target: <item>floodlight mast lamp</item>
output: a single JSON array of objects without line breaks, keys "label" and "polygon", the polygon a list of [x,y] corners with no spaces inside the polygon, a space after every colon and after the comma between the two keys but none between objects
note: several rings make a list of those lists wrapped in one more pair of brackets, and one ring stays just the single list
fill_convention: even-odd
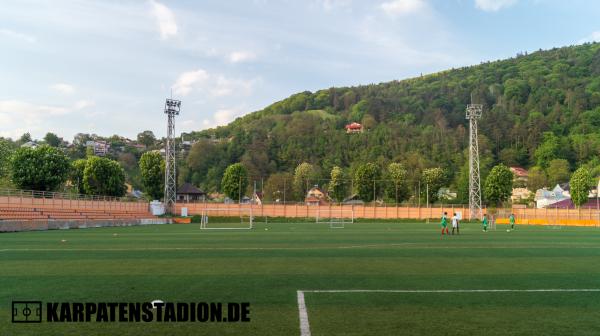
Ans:
[{"label": "floodlight mast lamp", "polygon": [[478,145],[478,126],[477,121],[482,115],[483,106],[479,104],[468,104],[466,111],[466,117],[469,121],[470,126],[469,131],[469,219],[482,219],[482,213],[481,184],[480,175],[480,169]]},{"label": "floodlight mast lamp", "polygon": [[165,209],[167,213],[174,213],[175,209],[176,195],[176,159],[175,136],[175,116],[179,115],[181,102],[178,100],[170,99],[166,99],[164,113],[167,114],[167,133],[165,153],[166,154],[165,177],[165,189],[164,191]]}]

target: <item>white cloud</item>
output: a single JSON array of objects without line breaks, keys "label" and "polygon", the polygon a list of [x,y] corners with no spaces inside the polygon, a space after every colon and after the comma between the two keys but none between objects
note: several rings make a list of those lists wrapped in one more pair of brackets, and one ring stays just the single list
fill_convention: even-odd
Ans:
[{"label": "white cloud", "polygon": [[242,104],[238,106],[232,107],[222,107],[217,109],[211,117],[212,118],[203,119],[197,126],[194,121],[194,126],[198,128],[206,129],[226,125],[234,120],[239,117],[243,116],[248,110],[246,106]]},{"label": "white cloud", "polygon": [[577,44],[581,44],[591,42],[600,42],[600,31],[594,31],[596,32],[592,32],[591,34],[584,38],[579,40]]},{"label": "white cloud", "polygon": [[228,123],[233,120],[234,120],[236,112],[235,110],[231,109],[220,109],[214,114],[213,118],[217,125],[224,125]]},{"label": "white cloud", "polygon": [[172,86],[175,94],[178,95],[185,96],[191,92],[194,86],[202,84],[208,80],[209,76],[207,72],[202,69],[198,69],[200,70],[196,70],[182,73],[177,79],[174,85]]},{"label": "white cloud", "polygon": [[489,12],[494,12],[500,10],[500,9],[509,7],[515,4],[518,0],[475,0],[475,6],[479,9]]},{"label": "white cloud", "polygon": [[202,69],[182,73],[175,82],[172,87],[176,95],[185,96],[189,94],[193,91],[197,91],[205,93],[212,97],[222,97],[234,94],[239,95],[247,95],[251,93],[254,87],[260,80],[258,79],[249,79],[229,78],[223,75],[217,74],[213,75]]},{"label": "white cloud", "polygon": [[225,125],[236,119],[244,114],[244,110],[240,107],[235,107],[233,108],[226,108],[218,109],[213,116],[213,126],[220,126]]},{"label": "white cloud", "polygon": [[16,100],[0,100],[0,136],[18,137],[25,132],[46,132],[49,122],[56,118],[81,110],[94,105],[94,102],[87,100],[80,100],[69,106],[55,106],[40,104],[36,104],[24,101]]},{"label": "white cloud", "polygon": [[256,59],[256,54],[246,51],[234,51],[229,54],[227,58],[228,58],[229,62],[234,63],[238,63],[250,61]]},{"label": "white cloud", "polygon": [[248,80],[235,78],[231,79],[221,75],[216,76],[216,86],[212,89],[210,91],[213,96],[218,97],[226,96],[234,94],[243,95],[247,95],[251,93],[254,86],[259,80],[257,79]]},{"label": "white cloud", "polygon": [[392,0],[381,4],[380,7],[386,14],[394,16],[398,15],[402,15],[413,14],[424,10],[428,7],[427,3],[423,0]]},{"label": "white cloud", "polygon": [[75,92],[75,87],[71,85],[63,83],[56,83],[58,84],[51,85],[50,88],[64,94],[71,94]]},{"label": "white cloud", "polygon": [[0,37],[12,39],[26,42],[30,43],[34,43],[38,40],[35,37],[30,35],[17,32],[12,30],[6,29],[0,29]]},{"label": "white cloud", "polygon": [[75,110],[79,110],[87,108],[92,106],[96,104],[92,101],[86,100],[80,100],[76,102],[73,107]]},{"label": "white cloud", "polygon": [[53,118],[59,117],[67,114],[73,111],[73,108],[69,107],[42,105],[16,100],[0,100],[0,135],[15,138],[26,132],[39,133],[43,133],[47,126],[47,122]]},{"label": "white cloud", "polygon": [[68,108],[62,107],[43,105],[39,105],[17,100],[0,100],[0,113],[7,115],[15,115],[24,116],[25,118],[34,117],[42,117],[46,115],[54,116],[67,114],[70,110]]},{"label": "white cloud", "polygon": [[326,11],[330,11],[336,8],[345,7],[346,7],[350,6],[352,1],[350,0],[317,0],[317,3]]},{"label": "white cloud", "polygon": [[173,36],[177,35],[178,31],[178,27],[176,22],[174,13],[170,9],[164,5],[160,3],[153,0],[150,0],[151,12],[155,19],[160,33],[161,39],[165,40]]}]

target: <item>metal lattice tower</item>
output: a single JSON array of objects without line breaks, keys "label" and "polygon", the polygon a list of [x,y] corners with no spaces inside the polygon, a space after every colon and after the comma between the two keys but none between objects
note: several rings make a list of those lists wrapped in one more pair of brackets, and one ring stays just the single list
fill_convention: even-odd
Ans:
[{"label": "metal lattice tower", "polygon": [[466,117],[469,121],[470,126],[469,133],[469,219],[482,219],[482,205],[481,190],[480,169],[478,143],[478,128],[477,119],[481,118],[483,106],[479,104],[468,104],[466,111]]},{"label": "metal lattice tower", "polygon": [[167,116],[168,121],[165,153],[166,155],[165,184],[164,197],[165,209],[167,213],[172,213],[175,211],[176,193],[176,159],[175,136],[175,116],[179,115],[181,102],[178,100],[166,99],[164,112]]}]

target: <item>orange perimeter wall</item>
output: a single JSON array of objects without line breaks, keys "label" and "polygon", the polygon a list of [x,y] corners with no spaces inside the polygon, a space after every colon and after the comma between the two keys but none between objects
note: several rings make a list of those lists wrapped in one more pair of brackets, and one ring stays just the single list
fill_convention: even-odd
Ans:
[{"label": "orange perimeter wall", "polygon": [[149,212],[149,204],[146,202],[127,202],[115,201],[93,200],[74,200],[64,199],[42,198],[23,197],[11,196],[0,196],[0,208],[33,208],[56,209],[69,209],[84,210],[88,209],[107,210],[117,210],[143,212]]},{"label": "orange perimeter wall", "polygon": [[[251,208],[254,216],[301,218],[314,218],[319,213],[327,217],[329,212],[346,217],[354,216],[356,218],[381,219],[438,219],[446,211],[450,217],[454,212],[461,212],[463,218],[469,218],[469,209],[461,206],[457,207],[451,205],[443,207],[432,207],[428,208],[384,206],[377,207],[369,206],[332,205],[320,206],[309,206],[301,204],[295,205],[249,205],[205,203],[177,203],[176,208],[176,213],[181,214],[181,207],[187,207],[189,215],[202,214],[204,209],[211,209],[214,215],[227,216],[238,216],[241,212],[246,213]],[[495,215],[497,223],[503,224],[508,223],[508,217],[511,212],[515,214],[518,224],[545,225],[600,226],[600,211],[593,209],[520,209],[499,209]]]}]

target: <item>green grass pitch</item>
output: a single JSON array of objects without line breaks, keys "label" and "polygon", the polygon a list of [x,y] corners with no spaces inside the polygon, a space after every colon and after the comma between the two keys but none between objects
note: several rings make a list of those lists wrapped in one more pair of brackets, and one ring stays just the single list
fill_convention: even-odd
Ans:
[{"label": "green grass pitch", "polygon": [[[499,225],[497,231],[483,232],[477,223],[463,223],[460,236],[440,236],[439,225],[409,222],[361,222],[346,224],[345,229],[330,229],[328,224],[282,222],[256,223],[253,230],[199,230],[199,225],[162,225],[0,234],[0,335],[301,335],[297,290],[303,290],[311,335],[600,335],[600,292],[456,292],[452,290],[529,289],[600,289],[600,228],[563,228],[559,230],[545,227],[519,226],[516,231],[506,233],[506,227]],[[31,300],[69,302],[143,302],[155,299],[176,302],[251,302],[251,321],[247,323],[63,323],[11,324],[11,300]],[[343,292],[356,289],[377,290],[413,290],[417,292]],[[343,290],[339,292],[316,293],[309,290]],[[450,290],[446,292],[418,292],[419,290]]]}]

